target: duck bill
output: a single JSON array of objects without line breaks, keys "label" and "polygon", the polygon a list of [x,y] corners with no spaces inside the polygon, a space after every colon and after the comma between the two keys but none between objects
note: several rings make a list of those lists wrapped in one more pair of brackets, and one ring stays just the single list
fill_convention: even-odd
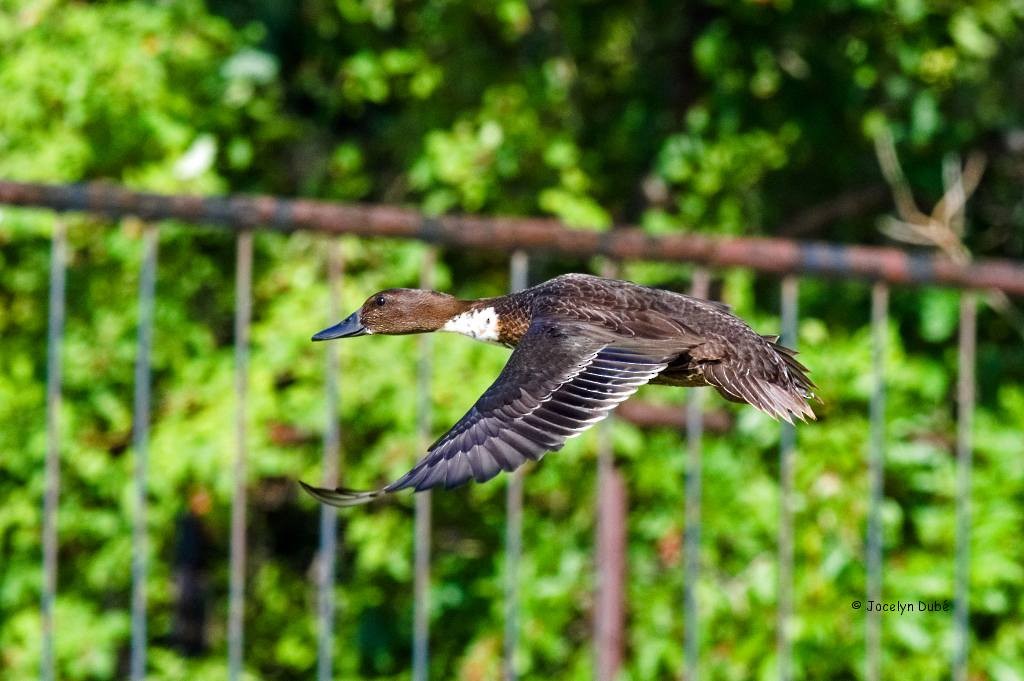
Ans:
[{"label": "duck bill", "polygon": [[312,336],[312,341],[321,341],[347,337],[354,337],[368,334],[369,330],[361,323],[358,310],[342,321],[335,325],[321,331]]}]

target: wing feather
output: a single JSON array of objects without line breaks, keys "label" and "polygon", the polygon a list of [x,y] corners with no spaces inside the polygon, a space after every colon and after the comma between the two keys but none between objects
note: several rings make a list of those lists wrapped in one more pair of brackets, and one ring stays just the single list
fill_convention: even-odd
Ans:
[{"label": "wing feather", "polygon": [[503,471],[511,472],[529,460],[538,460],[548,451],[560,449],[568,439],[576,436],[607,416],[615,407],[663,370],[678,351],[612,346],[607,341],[560,333],[556,327],[540,322],[533,325],[516,348],[499,377],[462,419],[428,449],[427,453],[408,473],[382,489],[364,492],[345,489],[325,490],[302,485],[318,500],[338,507],[363,504],[386,494],[409,488],[420,491],[442,486],[448,489],[472,480],[483,482]]}]

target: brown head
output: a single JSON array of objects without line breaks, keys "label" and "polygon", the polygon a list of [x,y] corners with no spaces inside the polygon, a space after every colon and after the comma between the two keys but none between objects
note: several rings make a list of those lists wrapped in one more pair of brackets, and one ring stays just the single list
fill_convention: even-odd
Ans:
[{"label": "brown head", "polygon": [[436,331],[454,316],[467,309],[469,304],[445,293],[418,289],[388,289],[370,296],[361,307],[341,322],[314,335],[311,340],[317,341],[371,334],[399,335]]}]

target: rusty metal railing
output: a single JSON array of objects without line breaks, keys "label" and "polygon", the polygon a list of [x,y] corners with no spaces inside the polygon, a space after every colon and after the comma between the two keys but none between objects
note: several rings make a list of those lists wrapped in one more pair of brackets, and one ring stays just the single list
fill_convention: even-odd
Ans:
[{"label": "rusty metal railing", "polygon": [[[526,286],[526,252],[541,250],[574,255],[606,255],[614,258],[682,261],[710,267],[737,266],[786,275],[781,283],[783,340],[792,347],[796,344],[798,275],[863,278],[874,281],[871,312],[874,389],[870,404],[869,473],[869,513],[866,531],[867,599],[881,599],[882,558],[881,517],[885,447],[885,332],[890,284],[941,284],[966,288],[993,288],[1024,296],[1024,264],[1006,260],[983,260],[961,265],[938,256],[881,247],[853,247],[775,239],[721,239],[698,235],[649,236],[632,227],[599,233],[566,229],[554,220],[463,216],[429,217],[409,209],[263,197],[203,197],[144,194],[109,185],[71,186],[0,182],[0,204],[85,212],[112,217],[132,215],[148,220],[176,219],[225,226],[237,230],[235,333],[236,451],[232,505],[228,640],[229,678],[243,676],[246,501],[246,403],[252,280],[252,229],[311,230],[332,234],[409,238],[456,247],[510,251],[511,288]],[[47,367],[47,443],[43,533],[41,678],[55,679],[54,645],[60,452],[60,350],[64,321],[64,294],[68,245],[63,222],[58,220],[52,242]],[[133,565],[131,678],[142,679],[146,671],[146,456],[148,437],[150,366],[158,227],[146,225],[139,291],[139,327],[135,377]],[[728,427],[727,416],[702,410],[695,390],[685,412],[624,404],[617,414],[636,423],[677,428],[688,432],[684,548],[684,663],[688,680],[700,674],[700,621],[696,587],[700,572],[701,435]],[[974,294],[966,291],[961,300],[957,429],[957,514],[953,678],[967,679],[970,514],[971,432],[975,398],[976,306]],[[793,429],[784,425],[781,437],[777,641],[778,679],[792,677],[793,460],[797,445]],[[426,681],[429,670],[430,495],[416,496],[413,679]],[[519,610],[518,566],[521,547],[522,488],[519,476],[511,476],[507,501],[504,660],[504,678],[515,679]],[[321,515],[317,608],[319,625],[318,679],[332,679],[337,512],[325,507]],[[619,625],[597,628],[596,678],[612,678],[622,659],[621,593],[606,591],[595,607]],[[340,452],[336,348],[330,346],[326,356],[324,483],[337,482]],[[430,435],[430,341],[424,337],[418,375],[418,430],[425,445]],[[881,634],[877,613],[865,613],[865,677],[881,678]],[[599,521],[598,545],[624,548],[625,489],[610,494],[624,506],[612,520]],[[331,317],[336,319],[342,266],[334,241],[327,246]],[[435,255],[428,249],[423,265],[421,285],[432,287]],[[603,580],[621,581],[626,565],[598,565]],[[616,473],[609,447],[601,453],[603,485]],[[693,286],[698,296],[706,293],[707,279],[699,268]]]},{"label": "rusty metal railing", "polygon": [[409,238],[461,248],[504,252],[541,250],[580,256],[605,255],[615,259],[691,262],[713,267],[741,266],[763,272],[787,275],[799,274],[884,281],[893,284],[935,284],[971,288],[995,288],[1014,295],[1024,295],[1024,264],[988,258],[961,265],[943,256],[886,247],[850,246],[772,238],[719,238],[696,234],[653,236],[633,227],[601,232],[567,229],[555,219],[464,216],[428,216],[416,210],[383,205],[333,203],[259,196],[210,197],[141,193],[110,185],[53,185],[33,183],[0,182],[0,204],[43,207],[59,211],[82,211],[114,217],[132,215],[145,219],[172,219],[230,227],[234,229],[259,228],[284,231],[305,230],[373,237]]}]

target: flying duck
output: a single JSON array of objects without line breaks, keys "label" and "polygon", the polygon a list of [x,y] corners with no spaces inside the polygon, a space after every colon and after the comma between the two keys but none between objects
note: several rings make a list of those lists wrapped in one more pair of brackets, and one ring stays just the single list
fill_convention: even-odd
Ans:
[{"label": "flying duck", "polygon": [[566,274],[508,296],[465,301],[437,291],[392,288],[375,294],[347,318],[311,337],[315,341],[375,334],[390,335],[448,331],[514,348],[501,374],[459,421],[430,447],[424,457],[405,475],[385,487],[370,491],[303,487],[319,501],[333,506],[354,506],[403,489],[422,491],[437,487],[452,488],[472,480],[483,482],[555,450],[599,421],[646,383],[689,387],[711,385],[730,401],[747,403],[784,422],[815,417],[807,401],[815,398],[806,367],[796,360],[794,351],[778,344],[776,336],[760,336],[723,304],[628,282],[582,274]]}]

